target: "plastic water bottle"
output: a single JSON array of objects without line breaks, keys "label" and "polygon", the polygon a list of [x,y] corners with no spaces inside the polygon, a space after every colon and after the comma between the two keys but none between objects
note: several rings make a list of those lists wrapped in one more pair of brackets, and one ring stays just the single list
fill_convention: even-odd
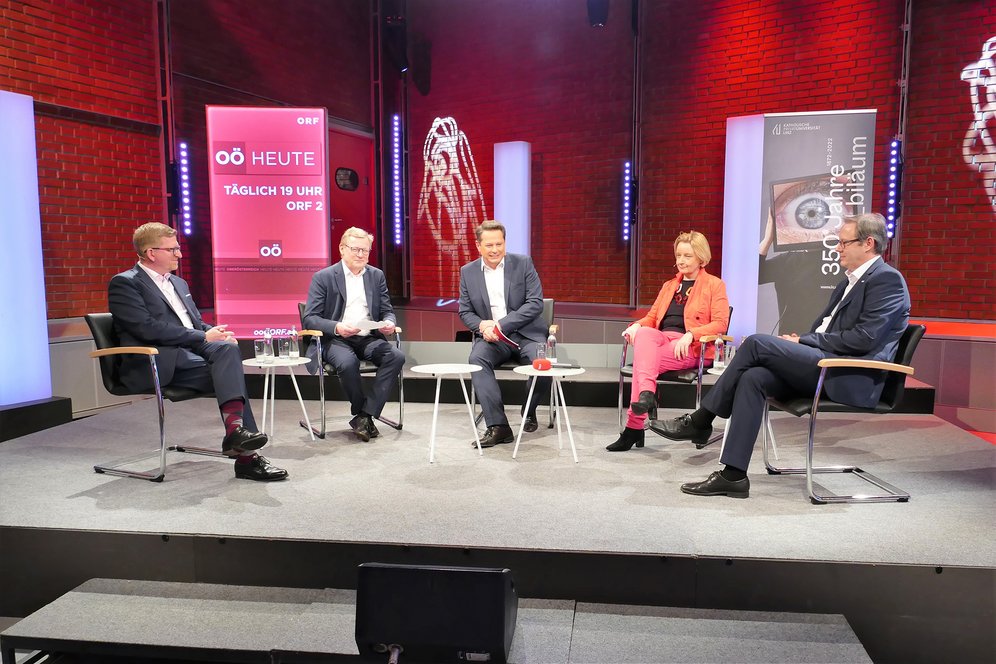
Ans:
[{"label": "plastic water bottle", "polygon": [[292,326],[292,329],[290,333],[290,349],[289,358],[298,358],[300,355],[300,344],[299,346],[300,339],[295,326]]},{"label": "plastic water bottle", "polygon": [[714,369],[721,370],[725,369],[725,352],[723,339],[717,339],[715,343],[715,355],[713,365]]},{"label": "plastic water bottle", "polygon": [[557,363],[557,340],[555,335],[551,333],[548,337],[546,345],[546,357],[552,363]]}]

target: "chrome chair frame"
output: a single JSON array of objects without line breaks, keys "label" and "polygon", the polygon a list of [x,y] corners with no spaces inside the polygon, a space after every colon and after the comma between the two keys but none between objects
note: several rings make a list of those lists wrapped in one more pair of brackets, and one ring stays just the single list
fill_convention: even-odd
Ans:
[{"label": "chrome chair frame", "polygon": [[[312,337],[317,345],[316,351],[319,362],[319,398],[321,406],[321,428],[310,427],[315,436],[325,439],[327,431],[327,409],[325,395],[325,376],[339,376],[335,369],[325,361],[322,351],[322,343],[323,333],[318,330],[302,329],[299,333],[300,338]],[[402,430],[404,421],[404,373],[403,368],[398,377],[399,395],[399,415],[396,421],[382,415],[375,419],[397,430]],[[368,376],[376,373],[378,367],[372,363],[365,361],[361,361],[359,372],[361,376]],[[401,340],[402,328],[396,326],[394,336],[394,342],[397,348],[401,349]],[[304,327],[304,311],[305,303],[299,303],[299,315],[302,327]],[[309,429],[308,423],[302,420],[298,422],[302,428]]]},{"label": "chrome chair frame", "polygon": [[[823,412],[866,413],[881,414],[892,412],[901,400],[906,377],[915,373],[910,365],[913,354],[926,329],[923,325],[914,324],[908,326],[897,349],[896,362],[875,361],[852,358],[830,358],[819,361],[820,373],[815,393],[810,403],[808,397],[784,402],[769,397],[765,403],[762,448],[765,466],[768,474],[805,474],[807,491],[812,504],[845,503],[906,502],[911,497],[907,492],[854,465],[815,466],[814,454],[817,413]],[[891,372],[879,403],[874,408],[858,408],[831,401],[821,394],[828,370],[841,368],[873,369]],[[770,423],[770,410],[772,406],[797,416],[810,415],[805,467],[775,467],[769,460],[768,447],[775,442]],[[850,473],[884,491],[886,493],[839,495],[815,483],[812,476],[830,473]]]},{"label": "chrome chair frame", "polygon": [[[704,352],[701,352],[698,359],[698,365],[696,369],[690,369],[667,371],[658,375],[656,379],[658,387],[661,383],[674,382],[687,384],[696,383],[696,390],[695,409],[700,408],[703,384],[703,377],[707,366]],[[620,430],[624,425],[624,395],[626,378],[632,379],[632,365],[627,362],[628,350],[631,343],[624,337],[619,373],[619,384],[617,409]],[[733,343],[733,337],[726,335],[705,335],[699,339],[701,346],[721,340],[727,343]],[[695,445],[698,450],[721,439],[725,430],[719,429],[704,443]]]},{"label": "chrome chair frame", "polygon": [[[187,389],[163,389],[160,383],[156,358],[158,351],[155,347],[138,346],[118,347],[113,330],[113,315],[109,313],[93,313],[85,316],[97,349],[89,354],[91,358],[98,359],[104,385],[108,392],[117,396],[126,396],[144,394],[154,394],[157,406],[159,430],[159,450],[152,452],[139,454],[103,464],[93,465],[96,473],[162,482],[165,477],[167,452],[176,452],[223,458],[229,458],[219,450],[181,445],[166,445],[164,398],[175,401],[214,396],[213,392],[199,392]],[[117,357],[126,354],[140,354],[148,357],[154,390],[148,393],[129,391],[117,379]],[[159,460],[158,469],[146,472],[127,470],[121,468],[157,456]]]}]

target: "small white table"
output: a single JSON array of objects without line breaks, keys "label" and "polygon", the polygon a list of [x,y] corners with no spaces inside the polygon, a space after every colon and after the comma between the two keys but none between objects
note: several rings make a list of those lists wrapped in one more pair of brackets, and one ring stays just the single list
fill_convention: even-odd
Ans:
[{"label": "small white table", "polygon": [[451,363],[440,363],[436,364],[418,365],[411,368],[411,372],[432,375],[436,378],[436,387],[432,423],[430,433],[430,441],[429,462],[434,463],[435,439],[439,404],[441,380],[445,376],[458,376],[470,417],[471,427],[474,433],[479,455],[483,455],[474,415],[464,380],[464,374],[468,375],[482,369],[480,365]]},{"label": "small white table", "polygon": [[[532,377],[548,377],[552,378],[551,407],[555,412],[559,406],[561,418],[557,416],[558,448],[563,449],[561,419],[565,422],[574,461],[578,464],[578,459],[571,426],[561,384],[561,378],[577,376],[585,373],[585,368],[553,368],[544,371],[536,370],[530,364],[514,367],[513,372]],[[524,427],[525,417],[523,417],[513,451],[512,458],[516,458]],[[526,403],[531,403],[536,381],[532,381]]]},{"label": "small white table", "polygon": [[310,360],[306,357],[275,357],[269,363],[257,358],[243,359],[243,365],[249,367],[264,368],[263,414],[262,418],[261,431],[265,434],[267,418],[267,403],[269,399],[270,419],[270,437],[274,435],[275,372],[277,368],[286,367],[289,373],[310,434],[311,440],[315,440],[308,415],[296,379],[293,368],[307,364]]}]

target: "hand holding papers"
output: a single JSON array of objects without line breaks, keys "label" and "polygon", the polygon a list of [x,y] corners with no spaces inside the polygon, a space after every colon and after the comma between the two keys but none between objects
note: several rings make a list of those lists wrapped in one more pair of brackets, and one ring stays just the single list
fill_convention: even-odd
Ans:
[{"label": "hand holding papers", "polygon": [[371,331],[381,329],[390,325],[391,323],[387,321],[379,321],[363,320],[352,323],[351,326],[360,330]]},{"label": "hand holding papers", "polygon": [[496,335],[499,341],[503,342],[516,349],[518,349],[521,347],[516,342],[509,338],[501,331],[500,327],[496,326],[495,325],[494,330]]}]

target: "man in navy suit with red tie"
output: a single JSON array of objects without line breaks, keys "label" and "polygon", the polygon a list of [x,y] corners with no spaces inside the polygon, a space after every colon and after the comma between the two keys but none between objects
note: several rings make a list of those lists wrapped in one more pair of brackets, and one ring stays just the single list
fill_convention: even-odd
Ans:
[{"label": "man in navy suit with red tie", "polygon": [[[807,334],[770,335],[756,334],[746,338],[731,363],[695,412],[667,421],[653,421],[650,428],[658,434],[674,440],[707,441],[715,416],[730,418],[721,462],[726,466],[701,482],[683,484],[681,491],[694,495],[748,498],[749,482],[746,472],[763,418],[763,407],[766,397],[784,398],[814,394],[820,370],[817,364],[820,359],[844,356],[892,362],[901,336],[909,324],[910,296],[903,276],[880,258],[888,241],[884,217],[872,212],[845,219],[838,233],[839,262],[847,278],[838,284],[826,308]],[[885,372],[860,369],[840,369],[829,371],[823,388],[831,400],[857,407],[873,407],[878,401],[885,383]]]},{"label": "man in navy suit with red tie", "polygon": [[[122,346],[152,346],[158,348],[157,365],[161,385],[187,388],[215,393],[226,430],[221,451],[236,459],[235,474],[238,478],[264,481],[283,480],[288,472],[273,465],[254,451],[267,444],[267,436],[258,432],[248,399],[239,349],[233,334],[224,325],[210,326],[203,321],[184,280],[170,273],[178,267],[182,253],[176,230],[164,224],[155,222],[142,225],[133,233],[133,244],[139,260],[134,268],[113,276],[108,287],[109,307],[113,317],[115,330]],[[148,362],[143,356],[125,355],[119,368],[121,381],[135,392],[152,392],[153,384]]]}]

